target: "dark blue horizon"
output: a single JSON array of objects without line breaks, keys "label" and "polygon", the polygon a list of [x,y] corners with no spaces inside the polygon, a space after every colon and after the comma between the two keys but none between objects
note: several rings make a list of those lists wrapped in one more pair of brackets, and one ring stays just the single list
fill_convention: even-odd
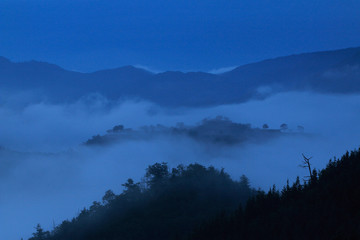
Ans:
[{"label": "dark blue horizon", "polygon": [[208,1],[203,0],[175,2],[161,0],[149,1],[140,0],[126,1],[115,1],[79,0],[75,1],[5,0],[0,3],[0,55],[15,61],[39,60],[56,64],[67,69],[85,72],[128,65],[147,67],[155,71],[175,70],[188,71],[209,71],[220,68],[236,66],[269,58],[300,53],[355,47],[360,46],[360,33],[357,28],[360,24],[360,16],[357,12],[360,7],[360,2],[352,0],[338,1],[284,1],[271,2],[266,0],[248,1],[222,1],[218,0]]}]

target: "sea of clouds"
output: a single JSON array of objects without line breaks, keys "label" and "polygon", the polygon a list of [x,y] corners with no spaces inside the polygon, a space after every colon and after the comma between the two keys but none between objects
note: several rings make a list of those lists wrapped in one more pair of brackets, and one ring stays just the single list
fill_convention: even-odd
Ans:
[{"label": "sea of clouds", "polygon": [[[291,182],[298,176],[303,177],[308,175],[305,169],[298,167],[302,160],[302,153],[311,158],[313,166],[320,169],[325,167],[330,158],[339,157],[347,150],[353,150],[359,147],[360,131],[360,95],[327,95],[308,92],[292,92],[276,94],[264,100],[253,100],[245,103],[199,108],[163,108],[147,101],[131,101],[111,102],[99,95],[92,95],[67,104],[52,104],[30,92],[0,94],[0,205],[0,239],[13,239],[28,238],[34,230],[34,226],[39,223],[47,230],[64,220],[73,218],[82,208],[89,206],[95,200],[99,201],[106,190],[111,189],[117,193],[121,193],[121,184],[129,178],[140,181],[148,165],[158,162],[166,162],[172,167],[182,164],[197,163],[223,168],[236,180],[243,174],[248,176],[253,187],[266,190],[274,184],[280,188],[285,184],[288,178]],[[185,137],[160,137],[149,140],[127,141],[109,146],[87,147],[81,144],[94,135],[105,134],[107,130],[118,124],[135,129],[145,125],[156,125],[175,126],[179,121],[189,125],[198,124],[203,118],[213,118],[219,115],[225,116],[235,122],[249,123],[254,127],[261,128],[264,123],[277,130],[282,123],[288,124],[290,131],[295,131],[298,125],[304,126],[305,130],[304,134],[288,134],[264,143],[251,143],[229,146],[208,145]]]}]

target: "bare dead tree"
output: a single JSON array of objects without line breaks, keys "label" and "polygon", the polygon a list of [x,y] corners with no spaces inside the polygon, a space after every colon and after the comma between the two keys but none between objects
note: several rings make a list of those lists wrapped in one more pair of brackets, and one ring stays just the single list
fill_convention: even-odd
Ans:
[{"label": "bare dead tree", "polygon": [[310,180],[312,176],[311,164],[310,163],[310,159],[313,157],[308,157],[310,158],[306,157],[303,153],[302,156],[303,156],[303,160],[302,164],[304,165],[298,165],[303,168],[308,168],[309,172],[309,176],[305,176],[308,177]]}]

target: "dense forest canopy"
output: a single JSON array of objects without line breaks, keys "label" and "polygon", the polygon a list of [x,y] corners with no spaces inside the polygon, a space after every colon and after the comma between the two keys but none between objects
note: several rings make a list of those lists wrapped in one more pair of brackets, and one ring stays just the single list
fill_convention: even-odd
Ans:
[{"label": "dense forest canopy", "polygon": [[197,228],[190,239],[205,240],[217,239],[274,239],[278,240],[297,239],[336,239],[340,240],[351,239],[360,239],[360,155],[359,151],[348,152],[339,159],[330,160],[326,168],[320,171],[313,169],[311,174],[302,185],[299,176],[290,187],[289,183],[280,191],[274,187],[267,192],[260,191],[248,201],[245,207],[241,207],[236,211],[229,215],[222,214]]},{"label": "dense forest canopy", "polygon": [[215,216],[220,211],[228,212],[234,210],[241,204],[245,204],[248,198],[255,194],[255,190],[251,189],[247,177],[243,176],[239,181],[232,180],[229,175],[212,167],[207,168],[198,164],[191,164],[187,166],[180,165],[176,168],[169,169],[167,163],[157,163],[147,168],[143,181],[136,183],[131,179],[123,184],[124,190],[121,194],[117,195],[110,190],[106,192],[101,202],[94,201],[89,209],[83,209],[78,216],[70,221],[66,220],[61,224],[57,226],[51,232],[43,231],[39,225],[31,240],[49,239],[47,240],[116,239],[161,239],[182,238],[190,233],[195,225]]},{"label": "dense forest canopy", "polygon": [[166,163],[157,163],[148,167],[142,182],[136,183],[130,178],[124,185],[124,190],[121,194],[117,195],[110,190],[105,193],[102,203],[95,201],[89,209],[83,209],[72,221],[66,220],[51,231],[44,231],[38,224],[31,240],[132,239],[266,239],[360,239],[360,185],[360,150],[345,153],[340,159],[330,160],[326,168],[320,171],[312,169],[310,176],[301,181],[299,176],[291,186],[288,182],[280,192],[275,186],[267,192],[251,189],[248,178],[243,175],[239,181],[232,180],[229,175],[212,167],[207,168],[199,164],[181,165],[170,170]]}]

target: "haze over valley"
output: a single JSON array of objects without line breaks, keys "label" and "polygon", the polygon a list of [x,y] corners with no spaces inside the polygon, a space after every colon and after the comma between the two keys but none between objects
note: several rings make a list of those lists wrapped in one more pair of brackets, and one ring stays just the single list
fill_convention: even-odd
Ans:
[{"label": "haze over valley", "polygon": [[360,239],[360,141],[360,13],[360,1],[293,1],[281,0],[274,2],[262,0],[225,1],[217,0],[178,1],[56,0],[46,1],[2,0],[0,4],[0,240],[217,240]]},{"label": "haze over valley", "polygon": [[[2,191],[8,193],[0,198],[3,211],[2,227],[9,228],[21,219],[23,228],[20,235],[18,229],[8,232],[4,237],[23,236],[24,232],[31,233],[35,222],[41,223],[44,228],[51,229],[54,220],[56,224],[74,215],[85,206],[89,206],[93,200],[99,199],[108,188],[118,192],[122,189],[121,184],[131,177],[137,181],[141,181],[142,171],[137,171],[157,162],[166,162],[172,167],[182,164],[198,163],[225,169],[233,179],[238,179],[243,174],[250,178],[251,186],[267,189],[274,184],[280,187],[286,183],[286,179],[293,181],[296,176],[306,176],[306,171],[299,167],[303,153],[313,157],[313,167],[323,168],[329,159],[341,155],[344,151],[357,148],[357,140],[360,136],[359,115],[360,94],[322,94],[311,92],[288,92],[274,94],[266,99],[251,100],[247,102],[203,107],[183,107],[175,108],[163,107],[150,102],[129,100],[112,102],[104,97],[84,98],[72,103],[56,104],[39,101],[34,103],[30,93],[30,102],[15,103],[16,95],[3,98],[1,108],[0,144]],[[136,134],[109,141],[105,144],[85,144],[98,136],[105,139],[112,134],[116,126],[121,128]],[[207,122],[216,124],[208,130],[201,130]],[[234,124],[235,130],[224,131],[228,123]],[[197,135],[191,134],[192,129],[200,131]],[[21,204],[25,195],[27,199],[27,204]],[[236,125],[245,130],[237,131]],[[285,123],[288,129],[279,127]],[[268,125],[269,129],[263,129],[264,124]],[[175,134],[169,130],[181,132]],[[205,131],[212,131],[210,135]]]}]

